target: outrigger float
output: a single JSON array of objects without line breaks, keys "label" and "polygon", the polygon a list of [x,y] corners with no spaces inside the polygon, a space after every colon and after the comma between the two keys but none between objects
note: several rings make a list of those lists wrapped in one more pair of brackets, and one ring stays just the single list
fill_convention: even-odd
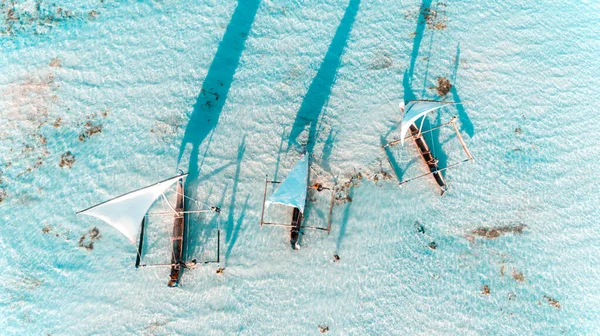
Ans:
[{"label": "outrigger float", "polygon": [[[185,195],[183,180],[189,174],[182,174],[146,187],[130,192],[76,213],[97,217],[115,228],[128,238],[134,245],[139,237],[135,267],[171,267],[168,287],[174,287],[178,286],[184,268],[195,268],[197,263],[195,258],[185,263],[185,249],[187,230],[186,219],[189,214],[196,213],[212,212],[218,215],[221,210],[217,207],[210,207],[210,209],[190,210],[186,209],[186,198],[198,205],[199,202]],[[152,215],[160,216],[167,215],[174,215],[174,221],[171,234],[172,247],[170,264],[149,264],[141,263],[145,229],[147,217]],[[149,209],[161,195],[171,211],[148,213]],[[165,191],[175,183],[177,183],[176,200],[175,206],[171,205],[165,195]],[[217,254],[216,261],[206,261],[203,263],[220,262],[220,231],[217,229]]]},{"label": "outrigger float", "polygon": [[[423,124],[427,114],[448,105],[461,104],[456,102],[442,102],[427,100],[414,100],[409,102],[405,105],[402,101],[400,104],[400,110],[403,114],[400,133],[400,139],[389,142],[382,146],[384,150],[389,163],[392,165],[389,155],[386,149],[399,143],[403,146],[405,140],[409,138],[413,139],[421,157],[428,168],[430,172],[398,182],[402,185],[417,179],[427,176],[432,175],[440,188],[442,196],[448,189],[448,187],[442,172],[468,161],[473,161],[474,159],[467,147],[456,125],[456,115],[449,121],[426,131],[422,131]],[[448,125],[451,125],[456,134],[458,139],[462,146],[467,158],[442,168],[438,167],[438,160],[431,151],[423,135]],[[416,126],[416,122],[421,118],[422,119],[419,127]],[[410,135],[406,134],[410,131]]]},{"label": "outrigger float", "polygon": [[[318,191],[331,190],[318,183],[309,187],[309,155],[305,154],[295,165],[283,182],[270,180],[266,176],[263,202],[260,223],[261,228],[265,225],[286,227],[290,228],[290,242],[292,249],[300,249],[299,241],[300,235],[303,229],[312,229],[325,231],[329,233],[331,229],[331,219],[334,197],[333,192],[331,199],[329,211],[329,215],[326,228],[320,227],[303,225],[304,214],[307,195],[311,188]],[[267,222],[264,221],[265,210],[272,204],[279,204],[291,208],[292,212],[291,220],[289,223]],[[267,188],[269,184],[280,184],[277,190],[267,198]]]}]

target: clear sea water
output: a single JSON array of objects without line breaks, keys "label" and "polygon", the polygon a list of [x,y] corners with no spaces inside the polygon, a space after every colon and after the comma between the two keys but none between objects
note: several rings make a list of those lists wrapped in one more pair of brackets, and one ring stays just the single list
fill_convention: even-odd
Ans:
[{"label": "clear sea water", "polygon": [[[112,334],[317,335],[322,324],[334,335],[490,334],[507,335],[600,334],[599,185],[595,167],[600,150],[600,118],[597,114],[600,60],[600,4],[596,1],[397,1],[365,0],[333,1],[229,0],[217,1],[9,0],[0,2],[0,322],[1,334],[62,335]],[[217,265],[211,263],[183,274],[180,289],[167,288],[168,268],[134,269],[135,247],[111,227],[93,217],[75,216],[76,211],[176,174],[179,168],[190,172],[187,189],[197,200],[223,208],[220,218],[193,217],[189,254],[211,258],[217,227],[222,231],[221,276],[215,273]],[[416,98],[466,102],[428,117],[427,128],[457,116],[459,128],[475,159],[445,173],[452,189],[442,198],[430,177],[398,187],[380,144],[397,136],[398,102]],[[331,234],[307,230],[300,251],[291,251],[285,228],[259,228],[265,174],[283,179],[305,148],[314,153],[313,179],[338,187],[361,173],[349,194],[353,201],[335,205]],[[429,138],[443,167],[465,157],[451,129],[444,128]],[[156,221],[149,226],[146,262],[167,262],[166,222]],[[404,149],[390,150],[397,176],[408,179],[425,171],[411,144]],[[308,205],[306,224],[326,225],[328,209],[327,196]],[[435,91],[439,76],[450,80],[453,88],[442,98]],[[74,159],[70,167],[59,164],[69,151]]]}]

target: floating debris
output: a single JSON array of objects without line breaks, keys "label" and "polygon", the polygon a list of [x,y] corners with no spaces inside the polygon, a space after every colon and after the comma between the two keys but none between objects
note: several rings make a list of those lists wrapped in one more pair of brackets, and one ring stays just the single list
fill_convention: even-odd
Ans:
[{"label": "floating debris", "polygon": [[514,134],[521,134],[522,132],[522,131],[521,127],[516,127],[514,132],[516,133]]},{"label": "floating debris", "polygon": [[432,242],[428,244],[428,247],[433,250],[436,250],[437,249],[437,245],[434,240],[433,242],[432,240]]},{"label": "floating debris", "polygon": [[489,295],[490,293],[490,289],[488,285],[484,285],[482,289],[482,295]]},{"label": "floating debris", "polygon": [[443,77],[438,77],[437,80],[438,84],[435,88],[439,96],[442,97],[446,96],[449,93],[453,86],[447,78]]},{"label": "floating debris", "polygon": [[51,230],[52,232],[53,227],[50,225],[48,225],[42,229],[42,231],[44,234],[48,234]]},{"label": "floating debris", "polygon": [[75,156],[69,151],[67,151],[67,152],[61,155],[61,160],[59,166],[62,168],[66,167],[71,168],[75,161]]},{"label": "floating debris", "polygon": [[326,325],[319,325],[318,327],[320,332],[323,333],[325,333],[329,331],[329,327]]},{"label": "floating debris", "polygon": [[514,226],[505,226],[493,228],[479,228],[472,231],[471,233],[477,236],[483,237],[489,239],[493,239],[497,238],[506,233],[522,234],[524,228],[526,228],[526,225],[521,224]]},{"label": "floating debris", "polygon": [[513,270],[512,273],[512,277],[518,282],[525,282],[525,276],[522,272],[515,270]]},{"label": "floating debris", "polygon": [[555,307],[556,308],[560,309],[561,308],[561,304],[556,300],[552,298],[545,295],[543,297],[547,300],[548,304]]},{"label": "floating debris", "polygon": [[82,247],[89,251],[93,250],[93,245],[101,236],[98,229],[95,226],[94,228],[89,231],[89,232],[85,234],[80,238],[78,243],[80,247]]}]

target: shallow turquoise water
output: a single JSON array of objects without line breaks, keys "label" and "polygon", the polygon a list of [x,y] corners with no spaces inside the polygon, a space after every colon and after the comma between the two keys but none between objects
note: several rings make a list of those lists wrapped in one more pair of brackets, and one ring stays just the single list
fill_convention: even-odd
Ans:
[{"label": "shallow turquoise water", "polygon": [[[546,2],[324,1],[250,1],[196,2],[71,1],[2,3],[0,75],[0,186],[4,200],[0,204],[0,326],[5,334],[300,334],[319,334],[318,325],[328,325],[331,334],[598,334],[599,200],[595,171],[600,123],[597,113],[599,6],[598,2]],[[75,211],[175,174],[178,168],[189,171],[188,189],[198,200],[223,207],[219,225],[223,233],[223,276],[215,275],[216,264],[185,273],[179,290],[166,288],[168,269],[134,269],[135,249],[115,230],[95,218],[75,215]],[[444,99],[469,102],[429,117],[432,125],[458,115],[461,132],[477,161],[447,172],[452,191],[441,198],[429,178],[399,188],[393,179],[373,181],[378,171],[392,172],[379,146],[383,136],[393,140],[399,116],[396,106],[404,98],[440,99],[432,88],[440,76],[449,78],[454,87]],[[308,141],[316,161],[314,175],[329,184],[346,182],[357,171],[366,178],[352,190],[352,202],[334,207],[332,233],[306,232],[300,251],[290,251],[285,229],[258,228],[265,174],[283,179]],[[192,253],[211,255],[218,220],[206,217],[194,223]],[[433,135],[443,165],[461,159],[460,146],[447,128]],[[424,171],[409,147],[408,151],[392,150],[402,176],[408,178]],[[157,222],[149,234],[154,243],[146,258],[159,263],[167,243]],[[522,234],[506,233],[492,240],[473,236],[473,229],[511,227],[526,224]],[[324,224],[327,211],[327,201],[309,205],[307,222]],[[95,226],[101,235],[90,252],[77,242]],[[60,167],[61,155],[70,150],[76,159],[71,168]],[[425,7],[438,13],[425,19]],[[416,231],[415,221],[424,226],[425,234]],[[334,252],[341,256],[341,263],[331,262]],[[487,284],[490,295],[481,294]]]}]

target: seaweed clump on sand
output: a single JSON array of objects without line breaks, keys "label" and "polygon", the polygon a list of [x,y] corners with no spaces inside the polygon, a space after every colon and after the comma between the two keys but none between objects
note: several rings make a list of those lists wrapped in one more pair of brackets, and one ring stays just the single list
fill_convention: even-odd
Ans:
[{"label": "seaweed clump on sand", "polygon": [[58,68],[62,66],[62,62],[60,58],[56,57],[50,61],[49,66],[52,67]]},{"label": "seaweed clump on sand", "polygon": [[494,239],[499,237],[502,235],[507,233],[522,234],[524,229],[527,225],[521,224],[514,226],[505,226],[493,228],[478,228],[470,232],[474,235],[488,239]]},{"label": "seaweed clump on sand", "polygon": [[560,309],[561,307],[560,303],[556,300],[552,298],[545,295],[544,294],[544,298],[547,300],[548,304],[556,308]]},{"label": "seaweed clump on sand", "polygon": [[15,1],[2,1],[0,8],[0,16],[4,17],[3,22],[0,22],[0,34],[10,35],[16,35],[20,33],[33,33],[37,35],[47,33],[61,22],[76,18],[76,16],[72,11],[64,9],[53,4],[37,0],[35,6],[27,6]]},{"label": "seaweed clump on sand", "polygon": [[69,151],[67,151],[67,152],[61,155],[61,160],[59,164],[60,167],[62,168],[66,167],[71,168],[75,161],[75,156]]},{"label": "seaweed clump on sand", "polygon": [[435,88],[439,96],[442,97],[446,96],[449,93],[453,86],[448,78],[442,77],[438,77],[437,80],[438,84]]},{"label": "seaweed clump on sand", "polygon": [[350,179],[342,184],[337,184],[334,186],[335,200],[337,204],[342,204],[352,202],[351,193],[352,188],[359,186],[363,178],[362,172],[356,172],[351,175]]},{"label": "seaweed clump on sand", "polygon": [[484,285],[482,289],[482,295],[489,295],[490,293],[490,289],[488,285]]},{"label": "seaweed clump on sand", "polygon": [[515,270],[513,270],[512,273],[512,277],[518,282],[525,282],[525,276],[522,272]]},{"label": "seaweed clump on sand", "polygon": [[[421,14],[425,20],[425,22],[429,29],[436,30],[442,30],[447,28],[447,16],[445,15],[445,11],[437,9],[433,9],[426,7],[421,9]],[[439,6],[446,6],[440,3]]]},{"label": "seaweed clump on sand", "polygon": [[389,52],[385,51],[384,51],[375,56],[375,57],[368,69],[371,70],[381,70],[389,68],[393,66],[393,60]]},{"label": "seaweed clump on sand", "polygon": [[95,134],[100,133],[102,132],[103,126],[99,124],[94,125],[91,121],[87,121],[84,125],[84,132],[79,135],[79,141],[83,142],[88,138]]},{"label": "seaweed clump on sand", "polygon": [[2,188],[0,188],[0,203],[4,201],[5,200],[7,196],[7,192]]},{"label": "seaweed clump on sand", "polygon": [[319,330],[321,333],[325,333],[329,331],[329,327],[326,325],[319,325],[318,328],[319,326]]},{"label": "seaweed clump on sand", "polygon": [[61,119],[60,117],[56,119],[53,125],[54,128],[57,128],[61,126],[62,122],[62,117]]},{"label": "seaweed clump on sand", "polygon": [[92,229],[87,233],[82,236],[81,237],[78,242],[79,246],[84,248],[89,251],[93,250],[93,245],[101,236],[99,230],[95,227]]}]

